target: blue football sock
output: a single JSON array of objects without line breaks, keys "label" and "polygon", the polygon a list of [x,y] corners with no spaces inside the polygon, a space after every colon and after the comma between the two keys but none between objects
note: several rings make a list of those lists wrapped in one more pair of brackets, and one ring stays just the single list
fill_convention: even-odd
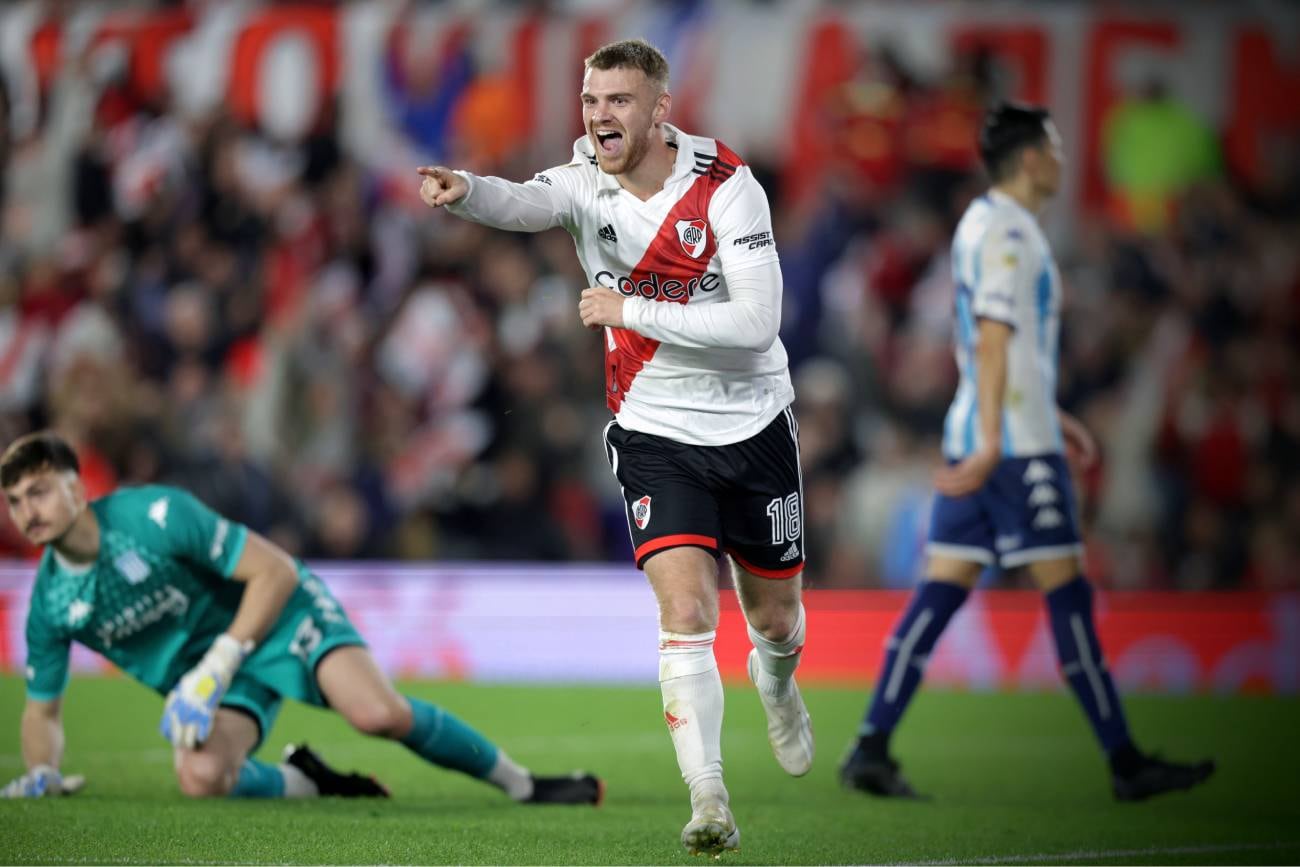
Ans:
[{"label": "blue football sock", "polygon": [[235,787],[230,791],[229,798],[283,798],[285,793],[285,780],[280,768],[255,759],[249,758],[244,761],[240,769]]},{"label": "blue football sock", "polygon": [[487,777],[497,762],[498,748],[482,735],[442,708],[407,696],[411,707],[414,722],[411,731],[400,741],[407,747],[428,761],[440,766],[460,771],[480,779]]},{"label": "blue football sock", "polygon": [[1083,709],[1104,750],[1109,754],[1130,746],[1132,742],[1119,697],[1105,663],[1095,629],[1093,610],[1093,590],[1083,575],[1078,577],[1047,594],[1046,599],[1054,638],[1062,672]]},{"label": "blue football sock", "polygon": [[888,642],[884,664],[878,678],[872,700],[858,734],[863,737],[872,737],[882,746],[899,721],[920,683],[928,656],[951,618],[969,595],[969,590],[959,584],[930,580],[920,584],[908,608]]}]

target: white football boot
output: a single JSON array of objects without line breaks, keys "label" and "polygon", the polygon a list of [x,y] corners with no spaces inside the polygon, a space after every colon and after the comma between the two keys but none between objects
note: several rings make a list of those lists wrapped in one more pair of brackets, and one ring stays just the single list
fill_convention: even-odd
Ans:
[{"label": "white football boot", "polygon": [[692,819],[682,830],[681,841],[689,854],[720,857],[723,852],[739,849],[740,833],[728,805],[728,795],[720,780],[716,786],[710,786],[692,794]]},{"label": "white football boot", "polygon": [[[794,777],[805,775],[811,768],[815,752],[815,747],[811,720],[795,681],[792,677],[783,696],[772,696],[759,689],[758,693],[768,720],[768,738],[775,757],[782,768]],[[748,675],[757,687],[759,671],[758,651],[754,648],[748,656]]]}]

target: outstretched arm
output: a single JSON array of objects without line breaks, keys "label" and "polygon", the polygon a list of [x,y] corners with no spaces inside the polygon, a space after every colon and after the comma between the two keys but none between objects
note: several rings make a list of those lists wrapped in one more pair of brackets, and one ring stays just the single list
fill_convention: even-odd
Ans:
[{"label": "outstretched arm", "polygon": [[563,224],[569,211],[566,192],[562,180],[552,180],[559,170],[551,170],[522,185],[494,177],[482,177],[440,166],[417,168],[422,178],[420,193],[422,200],[432,208],[447,207],[448,211],[462,218],[498,229],[515,231],[538,232]]}]

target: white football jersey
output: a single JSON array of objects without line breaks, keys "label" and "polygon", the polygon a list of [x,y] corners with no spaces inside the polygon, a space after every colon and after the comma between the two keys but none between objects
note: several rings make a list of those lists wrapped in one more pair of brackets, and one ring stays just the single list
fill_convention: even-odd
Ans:
[{"label": "white football jersey", "polygon": [[[779,269],[767,198],[749,169],[733,151],[715,140],[688,135],[665,123],[666,138],[676,149],[676,166],[660,192],[645,202],[623,189],[616,178],[600,170],[588,137],[576,140],[572,162],[543,172],[524,184],[460,173],[470,181],[470,193],[448,209],[460,216],[502,229],[537,231],[559,225],[571,233],[590,286],[600,286],[653,303],[624,305],[625,328],[605,328],[606,401],[621,427],[696,445],[723,445],[742,441],[760,432],[794,399],[786,352],[778,337],[758,348],[724,348],[684,333],[679,338],[654,315],[656,304],[711,305],[729,300],[728,278],[752,268],[767,267],[774,276],[771,334],[775,335],[780,313]],[[637,330],[675,335],[661,342]]]},{"label": "white football jersey", "polygon": [[1007,377],[1001,428],[1003,457],[1022,457],[1063,452],[1056,398],[1059,333],[1062,296],[1061,281],[1049,245],[1034,216],[1007,195],[992,190],[971,203],[956,230],[952,246],[953,275],[956,286],[955,353],[960,376],[958,390],[944,422],[944,455],[954,461],[981,449],[975,351],[978,333],[977,318],[992,318],[1014,328],[1007,350]]}]

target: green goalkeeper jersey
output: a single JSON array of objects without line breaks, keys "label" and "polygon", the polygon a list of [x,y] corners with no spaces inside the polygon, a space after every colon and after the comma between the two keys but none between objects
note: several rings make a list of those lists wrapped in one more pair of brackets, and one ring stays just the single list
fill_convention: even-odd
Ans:
[{"label": "green goalkeeper jersey", "polygon": [[215,638],[229,627],[242,597],[244,583],[228,580],[243,551],[248,531],[244,526],[221,517],[187,492],[170,486],[150,486],[122,489],[91,503],[101,534],[98,558],[85,570],[60,562],[52,547],[46,547],[34,583],[26,628],[28,696],[45,702],[60,696],[67,684],[70,645],[74,640],[105,656],[133,678],[164,694],[199,660]]}]

